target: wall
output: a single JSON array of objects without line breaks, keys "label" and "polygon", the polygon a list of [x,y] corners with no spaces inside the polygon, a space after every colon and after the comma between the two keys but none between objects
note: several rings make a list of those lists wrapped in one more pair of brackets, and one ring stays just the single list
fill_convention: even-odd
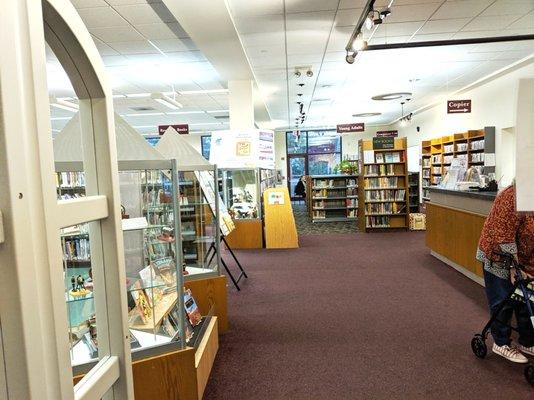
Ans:
[{"label": "wall", "polygon": [[[403,127],[400,123],[395,124],[390,128],[399,130],[399,136],[408,136],[408,146],[420,146],[421,141],[465,131],[472,129],[480,129],[486,126],[496,126],[496,173],[497,179],[501,179],[501,186],[509,185],[514,176],[515,150],[514,150],[517,100],[519,79],[527,77],[534,77],[534,58],[529,64],[497,78],[482,85],[455,96],[449,96],[451,100],[455,100],[472,99],[472,114],[447,114],[446,101],[419,114],[414,115],[409,126]],[[420,133],[415,129],[420,126]]]}]

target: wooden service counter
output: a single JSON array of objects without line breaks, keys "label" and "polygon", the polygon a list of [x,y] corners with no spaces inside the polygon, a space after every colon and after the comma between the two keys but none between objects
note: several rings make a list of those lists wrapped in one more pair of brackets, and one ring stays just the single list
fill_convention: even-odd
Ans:
[{"label": "wooden service counter", "polygon": [[496,193],[490,192],[459,191],[435,188],[429,188],[430,201],[426,205],[426,244],[431,250],[431,254],[483,286],[483,271],[481,263],[475,259],[478,243],[485,220],[491,209]]}]

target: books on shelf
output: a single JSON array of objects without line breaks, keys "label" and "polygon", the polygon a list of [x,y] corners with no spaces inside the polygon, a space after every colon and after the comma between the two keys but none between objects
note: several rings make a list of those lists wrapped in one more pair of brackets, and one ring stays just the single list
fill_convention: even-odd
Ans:
[{"label": "books on shelf", "polygon": [[485,154],[483,153],[473,153],[475,154],[471,154],[471,163],[479,163],[484,162],[485,156],[484,158]]},{"label": "books on shelf", "polygon": [[432,156],[432,162],[430,163],[435,164],[441,164],[441,160],[442,158],[441,154],[437,154]]},{"label": "books on shelf", "polygon": [[368,176],[375,176],[394,175],[395,173],[395,166],[391,164],[388,165],[386,164],[382,165],[367,165],[364,167],[365,175]]},{"label": "books on shelf", "polygon": [[473,150],[484,150],[485,146],[485,140],[484,139],[480,140],[472,141],[470,144],[470,149]]},{"label": "books on shelf", "polygon": [[334,175],[330,176],[310,176],[311,196],[309,203],[308,201],[309,214],[313,221],[326,221],[330,220],[335,221],[342,221],[350,218],[355,220],[356,212],[358,205],[358,183],[357,176],[353,175]]},{"label": "books on shelf", "polygon": [[456,146],[456,152],[460,152],[467,151],[468,147],[468,144],[466,143],[457,143]]},{"label": "books on shelf", "polygon": [[367,215],[376,214],[398,214],[406,212],[406,204],[394,202],[389,202],[385,203],[366,203],[366,211]]},{"label": "books on shelf", "polygon": [[449,145],[444,145],[443,150],[444,153],[452,153],[454,150],[454,144],[447,144]]},{"label": "books on shelf", "polygon": [[399,185],[399,177],[379,177],[375,178],[365,178],[364,183],[364,187],[367,188],[397,188]]},{"label": "books on shelf", "polygon": [[398,189],[394,190],[390,189],[383,189],[379,190],[365,191],[365,202],[380,201],[406,201],[406,190],[402,189]]}]

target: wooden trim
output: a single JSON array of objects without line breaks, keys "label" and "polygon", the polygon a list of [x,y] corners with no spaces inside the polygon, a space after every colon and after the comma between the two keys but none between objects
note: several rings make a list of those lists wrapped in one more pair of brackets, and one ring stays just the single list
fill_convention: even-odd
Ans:
[{"label": "wooden trim", "polygon": [[202,399],[206,387],[209,379],[210,375],[219,347],[217,318],[215,317],[211,319],[211,320],[205,332],[201,342],[195,353],[195,362],[198,398],[198,399]]},{"label": "wooden trim", "polygon": [[487,215],[479,213],[470,212],[468,211],[455,208],[439,204],[434,203],[430,203],[435,207],[438,207],[454,211],[460,213],[477,216],[484,218],[484,219],[487,218]]}]

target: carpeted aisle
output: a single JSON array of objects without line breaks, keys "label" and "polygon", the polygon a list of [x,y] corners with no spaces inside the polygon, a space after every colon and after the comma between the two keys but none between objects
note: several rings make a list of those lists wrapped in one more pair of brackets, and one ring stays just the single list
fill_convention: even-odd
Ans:
[{"label": "carpeted aisle", "polygon": [[485,321],[487,312],[483,289],[430,256],[424,245],[424,233],[403,232],[393,233],[301,236],[301,249],[270,251],[263,250],[238,252],[250,277],[239,294],[230,288],[229,303],[231,331],[221,337],[220,348],[204,399],[510,399],[534,399],[534,391],[523,379],[523,366],[515,365],[491,355],[485,361],[477,360],[471,352],[469,344],[474,330],[480,328]]}]

